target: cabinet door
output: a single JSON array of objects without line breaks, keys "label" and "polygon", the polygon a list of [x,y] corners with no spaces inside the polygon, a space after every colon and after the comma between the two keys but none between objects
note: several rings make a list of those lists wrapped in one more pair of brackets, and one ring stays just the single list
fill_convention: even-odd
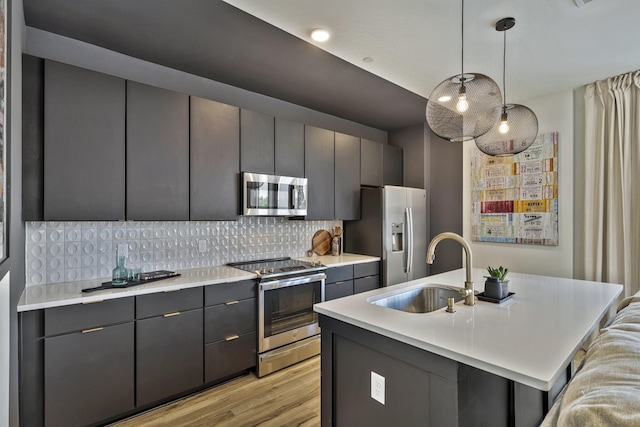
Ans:
[{"label": "cabinet door", "polygon": [[402,148],[388,145],[383,145],[383,175],[384,185],[389,185],[402,186],[404,181],[403,176],[403,152]]},{"label": "cabinet door", "polygon": [[127,167],[126,187],[127,191],[127,219],[136,220],[189,220],[189,101],[186,95],[155,87],[127,81]]},{"label": "cabinet door", "polygon": [[275,120],[275,174],[285,176],[304,177],[304,124],[277,118]]},{"label": "cabinet door", "polygon": [[239,163],[240,159],[239,118],[239,108],[192,96],[190,100],[191,104],[190,129],[190,157],[191,161],[190,176],[190,220],[237,220],[239,201]]},{"label": "cabinet door", "polygon": [[360,218],[360,138],[339,133],[335,133],[335,208],[334,218],[342,220],[355,220]]},{"label": "cabinet door", "polygon": [[305,176],[308,180],[308,208],[306,220],[329,220],[334,218],[334,132],[328,130],[310,126],[305,126]]},{"label": "cabinet door", "polygon": [[241,127],[240,136],[241,156],[240,154],[241,167],[241,171],[267,174],[274,175],[274,117],[267,115],[247,110],[242,109],[240,121]]},{"label": "cabinet door", "polygon": [[368,140],[362,138],[361,143],[361,185],[366,186],[372,186],[379,187],[383,186],[383,144]]},{"label": "cabinet door", "polygon": [[47,60],[45,64],[44,116],[44,220],[121,220],[125,218],[125,81],[119,78]]},{"label": "cabinet door", "polygon": [[44,374],[44,388],[45,426],[83,426],[90,425],[134,409],[134,327],[132,322],[96,330],[74,333],[45,339]]},{"label": "cabinet door", "polygon": [[203,384],[203,313],[202,309],[178,313],[172,313],[157,317],[136,321],[136,370],[137,406],[143,406],[187,391]]}]

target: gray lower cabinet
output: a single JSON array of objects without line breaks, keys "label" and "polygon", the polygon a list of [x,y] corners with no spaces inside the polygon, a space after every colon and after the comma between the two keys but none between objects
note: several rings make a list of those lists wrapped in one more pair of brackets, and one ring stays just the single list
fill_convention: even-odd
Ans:
[{"label": "gray lower cabinet", "polygon": [[360,161],[361,143],[360,138],[335,132],[335,177],[334,182],[335,190],[335,195],[334,218],[342,220],[355,220],[360,219]]},{"label": "gray lower cabinet", "polygon": [[[22,370],[34,369],[37,373],[41,362],[44,385],[44,414],[39,417],[37,408],[31,408],[34,413],[29,422],[34,425],[57,426],[84,426],[106,420],[118,414],[134,409],[134,302],[132,297],[87,304],[78,304],[46,309],[39,313],[30,313],[23,317],[23,332],[28,334],[30,340],[44,342],[43,359],[38,359],[38,344],[23,342],[23,348],[33,350],[35,354],[26,352],[22,357]],[[26,393],[37,401],[37,390],[31,390]],[[29,390],[32,383],[23,383],[23,390]],[[22,378],[34,378],[28,375]]]},{"label": "gray lower cabinet", "polygon": [[384,185],[402,186],[404,181],[403,170],[403,152],[402,148],[385,144],[383,147],[383,177]]},{"label": "gray lower cabinet", "polygon": [[239,108],[209,100],[192,96],[190,100],[190,220],[237,220],[239,201],[239,169],[240,153]]},{"label": "gray lower cabinet", "polygon": [[305,132],[303,124],[279,118],[275,118],[275,174],[285,176],[304,177],[304,150]]},{"label": "gray lower cabinet", "polygon": [[189,96],[182,94],[134,82],[127,81],[126,139],[127,137],[126,164],[126,217],[130,220],[189,220]]},{"label": "gray lower cabinet", "polygon": [[134,322],[122,324],[98,328],[52,337],[45,338],[44,359],[44,398],[45,406],[44,417],[46,426],[62,426],[69,427],[90,425],[111,418],[115,415],[134,409]]},{"label": "gray lower cabinet", "polygon": [[241,171],[274,175],[274,117],[272,116],[243,109],[241,109],[240,128],[241,147],[240,162]]},{"label": "gray lower cabinet", "polygon": [[325,283],[325,300],[327,301],[379,288],[380,286],[380,261],[371,262],[328,268],[326,273],[327,277]]},{"label": "gray lower cabinet", "polygon": [[204,308],[204,335],[205,339],[204,364],[204,374],[206,383],[222,381],[249,369],[255,367],[257,359],[257,342],[256,329],[257,323],[256,286],[253,280],[210,286],[205,288],[205,304],[212,304]]},{"label": "gray lower cabinet", "polygon": [[335,151],[334,136],[334,132],[332,131],[311,126],[305,126],[305,177],[308,178],[308,208],[306,220],[329,220],[334,219],[334,155]]},{"label": "gray lower cabinet", "polygon": [[188,311],[169,313],[159,316],[136,321],[136,403],[138,407],[158,402],[203,385],[203,312],[202,308]]},{"label": "gray lower cabinet", "polygon": [[383,185],[383,144],[382,144],[362,138],[361,141],[361,161],[360,165],[361,181],[361,185],[365,186],[382,187]]},{"label": "gray lower cabinet", "polygon": [[88,70],[52,61],[45,60],[44,67],[44,172],[44,221],[73,220],[93,221],[98,220],[121,220],[125,218],[125,80]]}]

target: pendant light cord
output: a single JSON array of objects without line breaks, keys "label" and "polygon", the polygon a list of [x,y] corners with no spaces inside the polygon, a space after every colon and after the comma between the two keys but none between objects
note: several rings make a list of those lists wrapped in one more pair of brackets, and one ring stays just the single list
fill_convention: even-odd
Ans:
[{"label": "pendant light cord", "polygon": [[461,78],[463,85],[464,83],[464,0],[461,0],[462,7],[461,8]]},{"label": "pendant light cord", "polygon": [[506,31],[507,33],[506,29],[503,33],[504,38],[503,39],[503,110],[506,110],[506,82],[505,84],[506,78]]}]

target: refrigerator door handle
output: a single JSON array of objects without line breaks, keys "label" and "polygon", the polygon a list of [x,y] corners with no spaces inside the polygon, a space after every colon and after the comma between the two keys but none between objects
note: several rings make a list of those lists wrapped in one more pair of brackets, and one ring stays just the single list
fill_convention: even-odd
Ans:
[{"label": "refrigerator door handle", "polygon": [[411,273],[412,269],[413,255],[413,244],[414,246],[413,237],[413,217],[411,208],[407,208],[408,216],[408,244],[407,269],[407,273]]},{"label": "refrigerator door handle", "polygon": [[411,267],[411,249],[412,251],[411,242],[411,217],[410,208],[405,208],[404,211],[405,220],[404,233],[403,231],[405,248],[404,253],[405,257],[404,264],[404,272],[409,274]]}]

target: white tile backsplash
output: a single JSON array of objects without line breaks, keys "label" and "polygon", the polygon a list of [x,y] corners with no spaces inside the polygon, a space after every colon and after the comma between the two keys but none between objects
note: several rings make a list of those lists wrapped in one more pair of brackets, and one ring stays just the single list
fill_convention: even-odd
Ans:
[{"label": "white tile backsplash", "polygon": [[[286,256],[296,257],[305,256],[311,245],[313,234],[320,229],[331,230],[335,227],[342,226],[342,221],[300,221],[274,217],[241,217],[236,221],[181,221],[73,222],[26,222],[26,286],[81,280],[100,279],[109,279],[115,264],[115,249],[119,243],[127,243],[129,248],[126,266],[140,268],[144,271],[164,269],[174,270],[222,265],[229,262]],[[199,240],[206,241],[204,253],[199,251]]]}]

